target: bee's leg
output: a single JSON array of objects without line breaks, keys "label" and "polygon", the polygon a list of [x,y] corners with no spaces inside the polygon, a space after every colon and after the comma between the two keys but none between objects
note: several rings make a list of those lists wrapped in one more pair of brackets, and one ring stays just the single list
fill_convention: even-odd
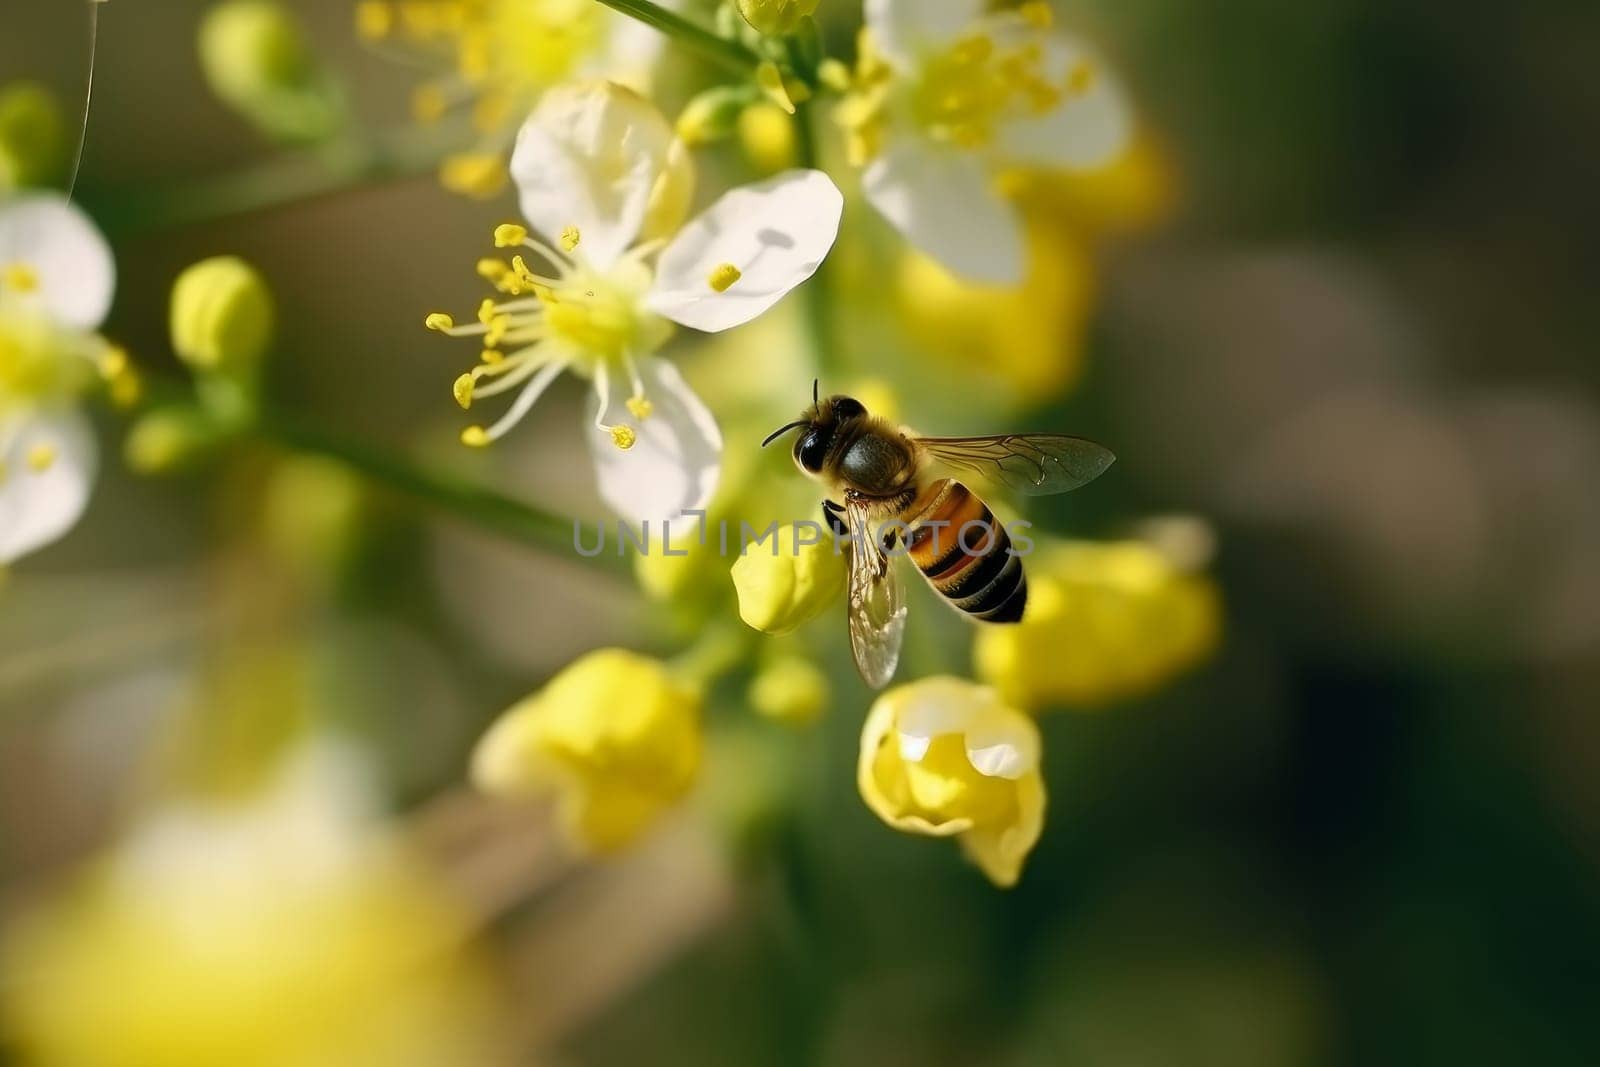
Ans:
[{"label": "bee's leg", "polygon": [[843,518],[844,510],[841,506],[829,500],[823,499],[822,506],[825,521],[836,536],[842,538],[849,536],[849,530]]}]

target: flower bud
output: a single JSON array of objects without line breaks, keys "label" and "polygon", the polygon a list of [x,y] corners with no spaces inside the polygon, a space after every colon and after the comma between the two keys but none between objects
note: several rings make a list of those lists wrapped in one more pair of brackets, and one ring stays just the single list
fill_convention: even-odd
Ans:
[{"label": "flower bud", "polygon": [[555,795],[563,826],[576,843],[594,850],[612,850],[628,844],[687,792],[697,773],[701,756],[700,694],[673,676],[661,662],[616,648],[591,653],[562,670],[545,688],[506,712],[480,741],[473,755],[472,778],[478,789],[498,796]]},{"label": "flower bud", "polygon": [[57,101],[46,89],[31,82],[17,82],[0,89],[0,193],[16,189],[48,185],[60,177],[66,161],[67,145],[66,127]]},{"label": "flower bud", "polygon": [[794,119],[776,104],[764,100],[745,109],[738,118],[738,132],[741,145],[751,164],[764,174],[775,174],[794,166],[798,158],[798,147]]},{"label": "flower bud", "polygon": [[965,854],[999,887],[1013,886],[1042,830],[1046,795],[1040,771],[1040,736],[1031,718],[1003,703],[993,690],[955,677],[937,677],[902,686],[884,693],[874,704],[862,729],[857,782],[865,803],[888,825],[903,832],[939,837],[956,836]]},{"label": "flower bud", "polygon": [[807,544],[804,534],[818,535],[816,526],[790,525],[777,530],[776,554],[769,553],[760,542],[749,545],[730,570],[738,597],[741,618],[753,628],[772,635],[785,635],[825,611],[844,591],[846,569],[843,556],[825,534],[816,544]]},{"label": "flower bud", "polygon": [[273,298],[264,280],[248,263],[236,257],[219,256],[192,265],[179,276],[173,288],[170,309],[170,329],[173,346],[179,357],[196,371],[250,377],[271,340],[274,318]]},{"label": "flower bud", "polygon": [[754,29],[765,35],[780,36],[792,33],[798,28],[802,19],[815,13],[820,0],[737,0],[737,7],[741,15]]},{"label": "flower bud", "polygon": [[190,467],[208,455],[220,439],[216,425],[198,409],[177,407],[157,410],[144,415],[134,423],[124,443],[124,458],[129,468],[137,474],[149,476],[172,474]]},{"label": "flower bud", "polygon": [[288,10],[271,0],[225,0],[210,9],[201,22],[198,41],[200,60],[208,85],[219,98],[269,136],[291,141],[315,141],[329,136],[341,122],[343,109],[337,90],[308,47],[300,24]]},{"label": "flower bud", "polygon": [[748,699],[753,708],[765,718],[792,726],[806,726],[815,722],[826,708],[830,695],[830,689],[826,676],[809,660],[796,656],[781,656],[764,665],[749,686]]},{"label": "flower bud", "polygon": [[737,127],[741,113],[752,100],[752,94],[746,86],[717,86],[695,96],[682,111],[676,123],[677,136],[688,146],[697,147],[716,142],[731,136]]}]

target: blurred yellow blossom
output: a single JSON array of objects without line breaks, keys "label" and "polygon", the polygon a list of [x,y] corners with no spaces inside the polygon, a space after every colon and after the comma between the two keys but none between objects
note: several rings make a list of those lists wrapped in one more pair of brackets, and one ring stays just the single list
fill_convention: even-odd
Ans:
[{"label": "blurred yellow blossom", "polygon": [[976,635],[974,655],[978,677],[996,687],[1009,702],[1034,711],[1057,706],[1093,706],[1151,691],[1207,657],[1220,640],[1222,621],[1219,593],[1209,577],[1186,571],[1165,554],[1142,540],[1104,543],[1072,542],[1043,548],[1028,560],[1029,604],[1023,621],[1015,626],[981,628]]},{"label": "blurred yellow blossom", "polygon": [[343,118],[343,103],[338,90],[307,44],[305,32],[291,11],[272,0],[226,0],[210,7],[201,20],[198,37],[199,58],[208,86],[224,102],[268,136],[294,141],[322,139],[335,131]]},{"label": "blurred yellow blossom", "polygon": [[356,6],[357,31],[365,40],[400,46],[426,64],[445,56],[453,69],[417,87],[411,102],[417,120],[431,123],[455,109],[468,108],[482,139],[478,150],[447,159],[440,173],[446,187],[469,196],[491,197],[504,186],[505,151],[522,119],[547,89],[576,79],[601,77],[646,91],[664,39],[657,31],[590,0],[361,0]]},{"label": "blurred yellow blossom", "polygon": [[601,851],[624,847],[688,792],[699,768],[701,747],[699,691],[675,677],[664,663],[623,650],[607,649],[586,655],[564,669],[543,689],[506,712],[479,742],[473,758],[472,779],[481,790],[499,796],[555,794],[564,826],[577,844]]},{"label": "blurred yellow blossom", "polygon": [[783,525],[758,544],[752,537],[730,571],[738,595],[740,616],[750,627],[772,635],[788,634],[825,611],[844,591],[846,569],[843,554],[835,549],[833,538],[818,523],[811,525]]},{"label": "blurred yellow blossom", "polygon": [[183,271],[174,284],[170,306],[170,329],[174,351],[186,363],[196,370],[250,373],[270,343],[274,320],[273,298],[263,278],[251,265],[236,256],[217,256],[195,263]]},{"label": "blurred yellow blossom", "polygon": [[44,186],[56,180],[65,167],[68,144],[66,126],[59,103],[44,87],[31,82],[13,82],[0,89],[0,193],[21,188]]},{"label": "blurred yellow blossom", "polygon": [[958,838],[965,854],[999,887],[1013,886],[1042,830],[1046,796],[1039,767],[1041,738],[1030,717],[1006,705],[992,689],[953,677],[935,677],[895,688],[881,695],[869,713],[861,737],[857,784],[867,805],[890,826],[909,833]]},{"label": "blurred yellow blossom", "polygon": [[794,119],[775,103],[763,100],[744,109],[738,116],[737,130],[741,146],[750,164],[763,174],[774,174],[795,165],[798,157],[798,148]]},{"label": "blurred yellow blossom", "polygon": [[796,726],[810,725],[822,715],[830,699],[830,686],[826,675],[810,660],[796,655],[780,655],[763,664],[750,683],[748,698],[756,713],[774,721]]},{"label": "blurred yellow blossom", "polygon": [[487,976],[464,950],[466,919],[374,823],[359,763],[345,750],[324,744],[301,751],[250,794],[223,799],[174,801],[142,818],[131,833],[72,887],[14,925],[4,959],[8,1035],[26,1063],[65,1067],[288,1067],[393,1067],[497,1063]]}]

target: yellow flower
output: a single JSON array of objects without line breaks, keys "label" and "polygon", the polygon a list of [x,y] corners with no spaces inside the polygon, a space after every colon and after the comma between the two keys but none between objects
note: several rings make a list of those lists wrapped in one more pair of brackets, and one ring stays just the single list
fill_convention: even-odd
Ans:
[{"label": "yellow flower", "polygon": [[488,180],[491,168],[504,178],[504,151],[516,126],[547,90],[572,80],[600,76],[646,91],[663,39],[658,32],[590,0],[361,0],[356,7],[357,30],[364,39],[414,52],[419,63],[438,65],[442,55],[453,69],[418,87],[411,98],[417,120],[430,123],[457,109],[470,108],[473,124],[483,139],[478,151],[452,160],[441,175],[451,190],[482,198],[496,194],[504,183]]},{"label": "yellow flower", "polygon": [[867,805],[890,826],[905,832],[940,837],[957,837],[965,854],[999,887],[1013,886],[1042,830],[1046,797],[1039,769],[1040,738],[1032,719],[1005,704],[992,689],[957,678],[937,677],[902,686],[884,693],[872,707],[862,732],[857,784]]},{"label": "yellow flower", "polygon": [[845,568],[843,554],[837,551],[832,539],[817,526],[790,525],[777,529],[775,542],[769,537],[759,544],[752,539],[730,571],[738,595],[741,618],[752,628],[773,635],[786,635],[825,611],[844,592]]},{"label": "yellow flower", "polygon": [[1057,706],[1094,706],[1154,690],[1211,654],[1222,631],[1219,593],[1209,578],[1184,570],[1156,548],[1139,541],[1107,543],[1073,542],[1045,549],[1028,559],[1029,603],[1023,622],[1013,626],[980,628],[975,640],[975,662],[979,678],[996,687],[1009,702],[1033,710]]},{"label": "yellow flower", "polygon": [[612,649],[593,652],[567,667],[543,689],[503,714],[479,743],[473,757],[473,780],[482,791],[501,796],[555,794],[567,832],[579,844],[602,852],[627,845],[688,791],[697,773],[701,755],[700,694],[675,678],[661,662],[621,650]]},{"label": "yellow flower", "polygon": [[344,751],[322,746],[301,752],[246,796],[174,801],[142,817],[130,834],[62,894],[21,919],[8,933],[3,973],[9,997],[8,1042],[21,1061],[41,1067],[192,1067],[326,1064],[371,1067],[493,1062],[486,974],[462,947],[468,921],[370,817],[361,768]]}]

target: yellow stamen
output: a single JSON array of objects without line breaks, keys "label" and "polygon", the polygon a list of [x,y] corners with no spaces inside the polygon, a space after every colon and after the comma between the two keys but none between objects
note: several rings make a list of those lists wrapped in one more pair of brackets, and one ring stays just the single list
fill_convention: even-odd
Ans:
[{"label": "yellow stamen", "polygon": [[581,232],[577,226],[567,226],[560,236],[560,243],[563,250],[568,253],[572,253],[578,246],[581,240]]},{"label": "yellow stamen", "polygon": [[484,427],[473,425],[463,430],[460,436],[462,444],[474,448],[483,448],[488,446],[491,442],[488,434]]},{"label": "yellow stamen", "polygon": [[629,398],[626,402],[627,409],[637,418],[642,421],[650,417],[653,412],[653,404],[649,399],[642,396],[635,396]]},{"label": "yellow stamen", "polygon": [[493,234],[496,247],[501,248],[520,246],[527,239],[528,233],[526,228],[518,224],[510,223],[497,226]]},{"label": "yellow stamen", "polygon": [[490,325],[495,321],[497,310],[495,302],[491,299],[484,299],[480,305],[477,315],[478,321],[485,325]]},{"label": "yellow stamen", "polygon": [[418,122],[429,123],[438,121],[445,113],[448,107],[448,102],[442,90],[437,85],[425,84],[418,87],[413,91],[411,103],[412,114]]},{"label": "yellow stamen", "polygon": [[433,313],[426,317],[425,326],[430,330],[443,332],[454,328],[454,320],[450,315],[443,313]]},{"label": "yellow stamen", "polygon": [[476,380],[473,374],[467,373],[459,376],[455,381],[453,387],[454,398],[463,411],[471,408]]},{"label": "yellow stamen", "polygon": [[26,263],[17,262],[7,265],[0,273],[0,287],[8,288],[20,292],[32,292],[38,289],[39,279],[35,270]]},{"label": "yellow stamen", "polygon": [[505,358],[504,354],[496,350],[486,348],[480,354],[480,360],[486,364],[493,365],[502,362]]},{"label": "yellow stamen", "polygon": [[56,461],[58,454],[57,450],[54,446],[47,444],[38,444],[31,447],[27,454],[26,461],[30,469],[36,473],[42,473],[48,470]]},{"label": "yellow stamen", "polygon": [[1081,61],[1069,72],[1067,80],[1067,90],[1075,95],[1081,95],[1087,92],[1093,86],[1095,74],[1092,64],[1087,61]]},{"label": "yellow stamen", "polygon": [[613,442],[618,449],[625,451],[629,450],[635,445],[637,438],[635,431],[630,427],[623,425],[619,425],[608,428]]},{"label": "yellow stamen", "polygon": [[504,260],[491,257],[487,257],[479,260],[476,266],[476,271],[479,276],[492,283],[499,283],[512,270]]},{"label": "yellow stamen", "polygon": [[724,293],[742,278],[742,271],[731,263],[722,263],[711,271],[708,280],[709,287],[719,293]]}]

